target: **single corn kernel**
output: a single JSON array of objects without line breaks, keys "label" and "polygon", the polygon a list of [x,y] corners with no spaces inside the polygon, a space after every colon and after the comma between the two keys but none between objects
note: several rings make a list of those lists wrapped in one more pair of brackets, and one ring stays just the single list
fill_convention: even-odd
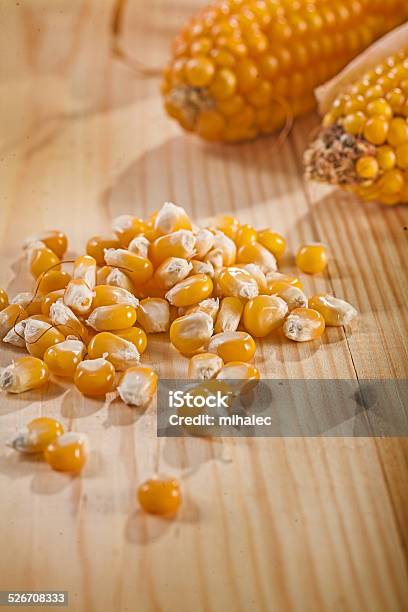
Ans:
[{"label": "single corn kernel", "polygon": [[73,275],[73,279],[81,279],[85,281],[90,289],[94,289],[96,282],[96,259],[88,255],[77,257],[74,263]]},{"label": "single corn kernel", "polygon": [[232,361],[250,361],[254,356],[256,348],[255,342],[250,334],[244,332],[237,331],[233,332],[225,332],[214,335],[210,340],[207,347],[209,352],[213,352],[219,355],[225,363]]},{"label": "single corn kernel", "polygon": [[20,348],[26,348],[25,338],[24,337],[25,319],[20,321],[19,321],[14,325],[10,329],[3,339],[3,343],[7,343]]},{"label": "single corn kernel", "polygon": [[47,463],[56,471],[69,472],[75,473],[81,471],[85,465],[89,454],[89,445],[88,438],[84,433],[69,432],[57,437],[48,445],[44,451],[44,456]]},{"label": "single corn kernel", "polygon": [[204,262],[210,264],[214,271],[214,276],[217,270],[221,269],[224,265],[224,254],[223,249],[219,248],[213,248],[206,254],[204,258]]},{"label": "single corn kernel", "polygon": [[61,289],[65,289],[68,284],[71,280],[71,275],[65,271],[53,269],[41,274],[37,280],[35,290],[38,295],[47,295],[47,294]]},{"label": "single corn kernel", "polygon": [[105,260],[108,265],[118,268],[127,275],[134,284],[145,284],[153,275],[153,267],[151,263],[148,259],[140,257],[134,253],[130,252],[125,249],[107,249],[105,252]]},{"label": "single corn kernel", "polygon": [[47,349],[44,354],[44,361],[53,375],[69,378],[73,378],[78,364],[81,362],[85,354],[86,349],[85,345],[82,341],[75,339],[68,339],[52,346]]},{"label": "single corn kernel", "polygon": [[29,318],[24,321],[24,336],[27,351],[33,356],[38,358],[43,359],[45,351],[50,347],[65,340],[65,335],[50,323],[46,321],[33,318]]},{"label": "single corn kernel", "polygon": [[22,306],[27,314],[30,316],[42,313],[42,304],[43,298],[34,294],[30,292],[22,292],[15,295],[12,299],[10,303],[13,304],[18,304]]},{"label": "single corn kernel", "polygon": [[6,291],[0,288],[0,311],[4,310],[9,304],[8,296],[6,292]]},{"label": "single corn kernel", "polygon": [[234,400],[234,396],[231,389],[225,382],[214,379],[208,379],[192,385],[188,389],[188,394],[184,395],[182,404],[177,410],[177,414],[179,419],[179,423],[188,434],[192,436],[203,437],[211,437],[216,431],[216,427],[212,424],[203,423],[203,420],[214,414],[214,408],[210,409],[209,406],[217,406],[217,397],[223,396],[223,406],[218,408],[218,414],[227,414],[231,411]]},{"label": "single corn kernel", "polygon": [[220,215],[215,218],[213,223],[214,227],[220,230],[231,239],[234,240],[239,226],[239,221],[234,217],[230,215]]},{"label": "single corn kernel", "polygon": [[204,274],[208,275],[213,280],[215,273],[213,265],[209,262],[192,259],[190,261],[191,267],[191,271],[190,275],[200,274]]},{"label": "single corn kernel", "polygon": [[65,305],[62,299],[58,299],[50,305],[49,313],[52,323],[56,326],[58,330],[66,336],[74,336],[86,344],[88,344],[90,332],[69,307]]},{"label": "single corn kernel", "polygon": [[44,243],[38,241],[29,244],[27,247],[27,256],[29,269],[32,275],[36,278],[43,274],[51,269],[59,269],[60,260],[52,250],[46,247]]},{"label": "single corn kernel", "polygon": [[88,355],[89,359],[96,359],[102,357],[110,361],[116,370],[121,371],[138,364],[140,360],[140,355],[135,345],[131,342],[117,335],[110,332],[102,332],[97,334],[93,337],[88,345]]},{"label": "single corn kernel", "polygon": [[254,366],[246,362],[238,361],[231,361],[223,366],[216,376],[216,380],[224,380],[228,382],[228,386],[234,395],[245,394],[252,390],[257,384],[260,379],[260,374],[258,369]]},{"label": "single corn kernel", "polygon": [[101,358],[84,360],[79,363],[75,371],[74,378],[74,382],[76,386],[82,394],[92,396],[100,396],[110,392],[115,388],[115,368],[106,358]]},{"label": "single corn kernel", "polygon": [[47,447],[53,441],[64,433],[63,425],[51,417],[40,417],[32,420],[22,429],[18,433],[12,444],[13,448],[19,452],[26,454],[42,453]]},{"label": "single corn kernel", "polygon": [[269,289],[271,296],[277,296],[285,301],[290,311],[296,308],[307,307],[307,298],[303,291],[296,286],[295,285],[291,285],[283,281],[275,281],[269,284]]},{"label": "single corn kernel", "polygon": [[169,234],[181,229],[190,230],[192,229],[191,222],[186,212],[182,207],[178,206],[171,202],[165,202],[162,207],[157,213],[154,223],[155,230],[160,234]]},{"label": "single corn kernel", "polygon": [[198,303],[187,308],[180,308],[179,310],[184,312],[180,312],[180,316],[194,312],[203,312],[211,316],[214,322],[217,315],[219,308],[219,298],[208,298]]},{"label": "single corn kernel", "polygon": [[177,512],[181,504],[181,495],[178,481],[174,479],[158,480],[160,479],[149,479],[142,484],[138,489],[137,495],[139,503],[145,512],[157,515],[171,515]]},{"label": "single corn kernel", "polygon": [[192,356],[189,362],[188,377],[192,379],[206,380],[214,378],[216,376],[223,366],[223,360],[218,355],[211,353],[202,353]]},{"label": "single corn kernel", "polygon": [[328,260],[326,250],[324,245],[320,243],[310,243],[300,247],[296,255],[296,264],[299,268],[299,269],[308,274],[316,274],[321,272],[326,268]]},{"label": "single corn kernel", "polygon": [[149,252],[149,258],[155,267],[159,266],[162,262],[170,257],[174,257],[186,259],[191,259],[195,253],[195,247],[196,239],[193,233],[188,230],[179,230],[173,233],[165,235],[158,238],[150,245]]},{"label": "single corn kernel", "polygon": [[236,260],[237,248],[233,240],[230,238],[223,232],[219,230],[214,230],[214,242],[213,249],[221,249],[222,253],[222,266],[230,266],[234,264]]},{"label": "single corn kernel", "polygon": [[243,302],[239,297],[230,296],[222,299],[219,311],[215,322],[214,329],[216,334],[223,332],[235,332],[239,326],[244,306]]},{"label": "single corn kernel", "polygon": [[208,252],[213,248],[214,244],[214,234],[208,229],[204,228],[198,230],[195,234],[196,243],[195,244],[196,255],[195,255],[198,260],[203,259]]},{"label": "single corn kernel", "polygon": [[146,351],[147,345],[147,336],[144,330],[138,327],[132,327],[121,330],[116,330],[112,333],[134,344],[140,355]]},{"label": "single corn kernel", "polygon": [[142,366],[128,368],[123,374],[118,385],[117,389],[123,402],[131,406],[142,407],[146,406],[152,399],[156,391],[158,376],[151,368]]},{"label": "single corn kernel", "polygon": [[92,306],[94,295],[94,291],[90,288],[85,280],[81,279],[72,279],[67,286],[64,293],[63,300],[66,305],[71,308],[72,311],[78,315],[86,315],[90,310]]},{"label": "single corn kernel", "polygon": [[68,242],[66,234],[58,230],[44,230],[36,234],[27,238],[24,244],[25,248],[29,247],[33,242],[41,242],[49,249],[59,258],[61,259],[67,250]]},{"label": "single corn kernel", "polygon": [[243,322],[246,329],[253,337],[264,337],[268,335],[274,330],[280,327],[283,323],[288,312],[288,305],[284,300],[276,295],[260,295],[248,301],[244,307]]},{"label": "single corn kernel", "polygon": [[326,326],[340,326],[347,325],[358,315],[358,311],[350,304],[346,301],[327,294],[318,294],[309,299],[309,308],[317,311],[323,316]]},{"label": "single corn kernel", "polygon": [[166,289],[169,289],[187,277],[192,269],[192,264],[185,259],[174,257],[170,257],[162,262],[155,271],[154,278],[158,285]]},{"label": "single corn kernel", "polygon": [[235,264],[235,267],[243,269],[247,272],[256,280],[258,287],[258,292],[261,294],[265,294],[267,291],[267,283],[266,276],[259,266],[259,265],[252,263],[247,264]]},{"label": "single corn kernel", "polygon": [[132,280],[128,277],[126,273],[121,270],[117,268],[112,268],[105,265],[97,274],[97,280],[98,284],[105,284],[111,286],[118,287],[126,290],[131,293],[135,293],[135,288]]},{"label": "single corn kernel", "polygon": [[379,168],[378,162],[375,157],[369,156],[363,156],[359,158],[356,164],[356,171],[359,177],[365,179],[374,179],[378,176]]},{"label": "single corn kernel", "polygon": [[46,316],[50,316],[50,309],[52,305],[58,300],[63,300],[65,289],[61,289],[59,290],[53,291],[47,294],[42,298],[41,307],[41,313]]},{"label": "single corn kernel", "polygon": [[24,356],[17,359],[7,367],[0,369],[0,389],[12,393],[21,393],[30,390],[36,389],[46,384],[49,379],[49,373],[48,368],[42,360],[32,356]]},{"label": "single corn kernel", "polygon": [[22,320],[27,319],[28,315],[24,308],[19,304],[10,304],[1,311],[0,312],[0,339],[2,340],[15,325]]},{"label": "single corn kernel", "polygon": [[160,333],[168,331],[170,323],[170,310],[168,302],[162,298],[149,297],[140,301],[138,309],[137,308],[138,323],[142,326],[146,333]]},{"label": "single corn kernel", "polygon": [[276,281],[282,281],[289,284],[299,288],[303,291],[304,287],[302,282],[299,278],[294,276],[290,276],[277,272],[271,272],[266,275],[267,287],[268,289],[267,293],[271,292],[270,291],[270,286]]},{"label": "single corn kernel", "polygon": [[260,244],[273,254],[276,259],[280,259],[284,253],[286,248],[286,242],[284,238],[279,234],[269,229],[259,230],[257,234],[257,239]]},{"label": "single corn kernel", "polygon": [[318,338],[323,334],[325,327],[325,321],[322,315],[318,312],[310,308],[295,308],[289,315],[285,321],[283,327],[284,335],[289,339],[299,342],[309,341]]},{"label": "single corn kernel", "polygon": [[258,285],[256,280],[247,270],[236,267],[229,267],[221,270],[217,277],[216,284],[219,294],[226,297],[236,297],[249,299],[258,295],[259,291]]},{"label": "single corn kernel", "polygon": [[176,318],[170,326],[170,342],[183,354],[188,355],[192,355],[200,350],[210,340],[213,330],[213,321],[211,316],[203,312],[196,312],[177,318]]},{"label": "single corn kernel", "polygon": [[396,117],[391,120],[387,137],[387,140],[390,145],[395,148],[402,144],[408,142],[408,121],[400,117]]},{"label": "single corn kernel", "polygon": [[97,265],[103,266],[105,262],[104,253],[106,249],[116,249],[120,247],[120,242],[118,238],[114,237],[105,237],[97,235],[90,238],[86,245],[86,253],[96,261]]},{"label": "single corn kernel", "polygon": [[276,260],[273,254],[259,242],[255,242],[253,243],[244,245],[238,249],[237,258],[237,263],[254,263],[258,265],[265,274],[269,272],[277,270]]},{"label": "single corn kernel", "polygon": [[93,309],[103,306],[108,306],[116,304],[127,304],[137,308],[139,304],[139,300],[130,292],[124,288],[110,285],[96,285],[94,292],[94,296],[92,304]]},{"label": "single corn kernel", "polygon": [[140,257],[148,259],[149,248],[150,246],[150,242],[144,235],[139,235],[132,239],[128,246],[128,250],[133,253]]},{"label": "single corn kernel", "polygon": [[112,227],[122,247],[127,247],[133,238],[145,232],[146,227],[146,223],[141,219],[125,214],[117,217],[113,220]]},{"label": "single corn kernel", "polygon": [[365,124],[363,132],[364,138],[370,143],[376,145],[382,145],[386,141],[389,128],[389,122],[385,118],[376,116],[368,119]]},{"label": "single corn kernel", "polygon": [[255,228],[249,224],[245,224],[239,226],[234,239],[236,246],[240,247],[246,244],[251,244],[256,242],[258,238],[257,232]]},{"label": "single corn kernel", "polygon": [[134,325],[137,317],[135,308],[128,304],[115,304],[107,306],[101,306],[93,310],[86,321],[88,325],[97,331],[109,331],[128,328]]},{"label": "single corn kernel", "polygon": [[178,307],[184,307],[196,304],[207,298],[212,294],[213,288],[213,282],[209,276],[202,274],[191,276],[179,282],[168,291],[165,296],[169,303]]}]

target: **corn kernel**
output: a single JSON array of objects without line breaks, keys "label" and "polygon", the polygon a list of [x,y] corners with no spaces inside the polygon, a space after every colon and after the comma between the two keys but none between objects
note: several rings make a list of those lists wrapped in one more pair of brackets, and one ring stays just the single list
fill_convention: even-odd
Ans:
[{"label": "corn kernel", "polygon": [[219,355],[225,363],[232,361],[250,361],[253,357],[255,353],[256,347],[255,343],[251,335],[245,332],[234,331],[236,332],[225,332],[214,335],[210,340],[207,348],[209,352],[213,352]]},{"label": "corn kernel", "polygon": [[26,348],[26,345],[24,337],[25,319],[20,321],[19,321],[14,325],[11,328],[5,336],[4,335],[3,342],[21,348]]},{"label": "corn kernel", "polygon": [[124,289],[130,293],[135,293],[135,287],[133,283],[127,274],[121,270],[117,268],[113,268],[109,266],[105,266],[97,272],[97,285],[107,285]]},{"label": "corn kernel", "polygon": [[63,425],[51,417],[40,417],[32,420],[21,430],[18,433],[12,444],[14,449],[22,453],[27,454],[42,453],[51,442],[64,433]]},{"label": "corn kernel", "polygon": [[267,289],[266,293],[270,293],[270,288],[275,281],[282,281],[288,284],[295,286],[303,291],[304,287],[302,282],[298,277],[294,276],[290,276],[277,272],[271,272],[266,275]]},{"label": "corn kernel", "polygon": [[5,290],[4,290],[0,288],[0,312],[6,308],[9,304],[8,296]]},{"label": "corn kernel", "polygon": [[248,299],[256,296],[259,292],[258,284],[256,280],[247,270],[236,267],[229,267],[221,270],[217,277],[216,285],[220,295],[227,297],[235,297]]},{"label": "corn kernel", "polygon": [[60,332],[67,336],[73,336],[87,344],[89,340],[89,331],[68,306],[65,305],[62,299],[58,299],[50,305],[49,313],[52,322]]},{"label": "corn kernel", "polygon": [[260,374],[258,369],[254,366],[246,362],[240,361],[231,361],[223,366],[216,376],[216,380],[223,380],[227,381],[229,387],[234,395],[244,394],[252,391],[260,379]]},{"label": "corn kernel", "polygon": [[59,290],[53,291],[45,295],[42,300],[41,305],[41,313],[46,316],[50,316],[50,309],[52,305],[58,300],[63,300],[64,295],[65,291],[63,288]]},{"label": "corn kernel", "polygon": [[244,307],[243,322],[246,329],[253,337],[264,337],[268,335],[274,330],[282,325],[288,312],[288,304],[281,298],[275,295],[260,295],[248,301]]},{"label": "corn kernel", "polygon": [[84,360],[79,363],[75,371],[74,378],[74,382],[76,386],[82,394],[92,396],[100,396],[110,392],[115,388],[115,368],[106,358],[101,358]]},{"label": "corn kernel", "polygon": [[220,248],[213,248],[206,254],[204,258],[204,262],[210,264],[214,271],[214,275],[216,275],[216,272],[221,269],[224,265],[224,251]]},{"label": "corn kernel", "polygon": [[144,330],[136,326],[128,328],[121,330],[116,330],[112,333],[134,344],[140,355],[146,351],[147,345],[147,336]]},{"label": "corn kernel", "polygon": [[343,120],[342,124],[347,133],[354,135],[358,135],[363,133],[367,118],[365,114],[360,110],[352,113],[347,114]]},{"label": "corn kernel", "polygon": [[244,245],[238,249],[237,258],[237,263],[254,263],[258,265],[265,274],[272,271],[276,271],[277,267],[276,260],[273,254],[259,242]]},{"label": "corn kernel", "polygon": [[180,313],[180,316],[194,312],[203,312],[207,314],[212,317],[213,321],[215,321],[219,308],[219,298],[207,298],[198,303],[193,305],[186,308],[183,307],[179,308]]},{"label": "corn kernel", "polygon": [[35,235],[31,236],[25,240],[25,245],[26,247],[35,242],[41,242],[49,249],[60,259],[62,258],[65,253],[67,249],[68,244],[67,237],[64,233],[58,230],[44,230]]},{"label": "corn kernel", "polygon": [[376,152],[376,157],[380,168],[384,170],[388,170],[393,168],[396,163],[396,156],[394,150],[390,147],[386,145],[378,148]]},{"label": "corn kernel", "polygon": [[310,243],[300,247],[296,255],[296,265],[304,272],[308,274],[314,274],[322,272],[327,267],[327,254],[324,245],[320,243]]},{"label": "corn kernel", "polygon": [[257,232],[254,227],[248,224],[240,225],[236,233],[235,240],[234,240],[237,247],[240,247],[246,244],[251,244],[257,241]]},{"label": "corn kernel", "polygon": [[139,366],[129,368],[125,371],[118,385],[117,389],[123,402],[131,406],[142,407],[146,406],[152,399],[156,391],[157,385],[157,375],[151,368],[143,366]]},{"label": "corn kernel", "polygon": [[396,150],[396,160],[398,167],[405,170],[408,169],[408,141],[404,143],[399,145]]},{"label": "corn kernel", "polygon": [[0,312],[0,339],[2,340],[15,325],[20,321],[27,318],[29,316],[24,309],[20,304],[10,304],[1,311]]},{"label": "corn kernel", "polygon": [[101,306],[93,310],[89,316],[86,322],[88,325],[97,331],[109,331],[128,328],[134,325],[137,317],[135,308],[128,304],[114,304],[107,306]]},{"label": "corn kernel", "polygon": [[203,274],[199,274],[197,275],[191,276],[179,282],[168,291],[165,296],[169,303],[178,307],[184,307],[192,305],[202,301],[211,295],[213,288],[213,283],[210,277]]},{"label": "corn kernel", "polygon": [[192,355],[202,349],[211,337],[213,330],[213,322],[212,317],[205,313],[201,312],[196,312],[177,318],[176,318],[170,326],[170,342],[182,353],[188,355]]},{"label": "corn kernel", "polygon": [[170,323],[170,311],[168,302],[162,298],[157,298],[149,297],[140,301],[138,309],[137,308],[138,323],[142,326],[146,333],[160,333],[168,331]]},{"label": "corn kernel", "polygon": [[73,275],[73,279],[80,279],[85,281],[90,289],[94,288],[96,284],[96,260],[92,257],[88,255],[77,257],[74,263]]},{"label": "corn kernel", "polygon": [[107,306],[117,304],[127,304],[136,308],[138,307],[139,301],[132,293],[125,289],[120,287],[109,285],[96,285],[94,292],[94,296],[92,304],[93,309],[103,306]]},{"label": "corn kernel", "polygon": [[303,291],[294,285],[291,285],[283,281],[273,281],[269,286],[270,294],[277,296],[285,301],[290,311],[296,308],[303,307],[307,307],[307,298]]},{"label": "corn kernel", "polygon": [[82,341],[74,339],[69,339],[51,346],[45,351],[43,359],[52,374],[63,377],[69,378],[73,378],[78,364],[81,362],[85,354],[86,347]]},{"label": "corn kernel", "polygon": [[171,515],[177,512],[181,504],[181,495],[178,481],[174,479],[158,480],[160,479],[149,479],[140,486],[137,492],[138,500],[143,510],[151,514],[162,515]]},{"label": "corn kernel", "polygon": [[49,323],[45,321],[32,318],[29,318],[24,321],[24,336],[27,351],[33,356],[38,358],[43,359],[45,351],[50,347],[65,340],[65,337],[63,333]]},{"label": "corn kernel", "polygon": [[151,263],[148,259],[140,257],[137,255],[125,249],[109,249],[105,251],[105,260],[108,265],[120,268],[123,273],[124,271],[134,284],[145,284],[153,275],[153,268]]},{"label": "corn kernel", "polygon": [[122,247],[128,247],[128,246],[132,239],[139,235],[144,233],[146,228],[146,223],[141,219],[126,214],[115,218],[112,223],[112,227]]},{"label": "corn kernel", "polygon": [[400,117],[395,117],[397,118],[392,119],[390,123],[387,138],[388,143],[393,147],[398,147],[398,146],[408,142],[408,121]]},{"label": "corn kernel", "polygon": [[165,235],[158,238],[150,245],[149,252],[149,258],[155,267],[159,266],[162,262],[170,257],[176,257],[186,259],[191,259],[195,252],[195,247],[196,239],[192,232],[188,230],[179,230],[173,233]]},{"label": "corn kernel", "polygon": [[89,454],[89,445],[87,436],[81,433],[69,432],[57,437],[47,447],[44,452],[44,456],[46,461],[54,470],[73,473],[81,471],[85,465]]},{"label": "corn kernel", "polygon": [[44,243],[40,242],[32,242],[27,247],[27,256],[29,269],[32,275],[37,278],[52,268],[57,270],[60,260],[52,250],[46,247]]},{"label": "corn kernel", "polygon": [[192,269],[192,264],[185,259],[174,257],[170,257],[162,262],[155,271],[154,275],[154,279],[157,283],[159,285],[164,288],[169,289],[187,277]]},{"label": "corn kernel", "polygon": [[218,215],[214,220],[214,227],[220,230],[231,239],[234,240],[239,226],[239,221],[234,217],[230,215]]},{"label": "corn kernel", "polygon": [[211,353],[202,353],[192,356],[189,362],[188,377],[192,379],[206,380],[214,378],[216,376],[223,366],[223,360],[218,355]]},{"label": "corn kernel", "polygon": [[257,234],[257,239],[260,244],[273,254],[276,259],[280,259],[283,255],[285,251],[286,247],[286,242],[284,238],[279,234],[269,229],[259,230]]},{"label": "corn kernel", "polygon": [[22,292],[15,295],[12,299],[10,303],[13,304],[18,304],[22,306],[27,314],[30,316],[42,313],[42,301],[43,301],[41,296],[37,296],[32,293],[28,292]]},{"label": "corn kernel", "polygon": [[226,266],[230,266],[234,264],[236,259],[237,249],[234,241],[221,231],[216,229],[214,232],[214,242],[213,249],[217,250],[219,248],[222,252],[222,265]]},{"label": "corn kernel", "polygon": [[214,234],[208,229],[199,229],[195,234],[196,243],[195,244],[196,255],[197,259],[203,259],[208,252],[213,248],[214,244]]},{"label": "corn kernel", "polygon": [[154,224],[155,229],[159,234],[168,234],[181,229],[190,230],[192,229],[191,222],[186,212],[182,207],[178,206],[171,202],[165,202],[161,209],[157,213]]},{"label": "corn kernel", "polygon": [[356,171],[359,177],[366,179],[375,179],[378,174],[379,170],[379,166],[377,161],[375,157],[369,156],[364,156],[359,158],[356,164]]},{"label": "corn kernel", "polygon": [[190,260],[191,268],[191,275],[200,274],[207,274],[210,278],[214,278],[215,272],[213,265],[209,262],[201,261],[194,259]]},{"label": "corn kernel", "polygon": [[88,345],[88,355],[89,359],[96,359],[102,357],[110,361],[116,370],[123,370],[139,364],[140,359],[140,355],[135,345],[131,342],[115,334],[108,332],[102,332],[97,334],[93,337]]},{"label": "corn kernel", "polygon": [[289,339],[299,342],[309,341],[318,338],[323,334],[325,327],[325,321],[322,315],[317,311],[310,308],[295,308],[289,315],[285,321],[283,327],[284,335]]},{"label": "corn kernel", "polygon": [[68,284],[71,280],[71,275],[64,271],[58,270],[53,269],[41,274],[37,280],[36,285],[36,293],[39,295],[45,295],[54,291],[65,289]]},{"label": "corn kernel", "polygon": [[236,297],[230,296],[222,299],[220,309],[217,316],[214,327],[214,330],[216,334],[223,332],[235,332],[239,325],[244,306],[242,300]]},{"label": "corn kernel", "polygon": [[95,259],[96,263],[101,266],[105,264],[104,253],[105,249],[116,249],[120,247],[120,241],[115,237],[105,237],[97,235],[90,238],[86,245],[86,253],[94,259]]},{"label": "corn kernel", "polygon": [[85,280],[81,279],[73,279],[66,287],[63,299],[64,303],[73,310],[73,312],[79,315],[85,315],[90,311],[94,296],[94,291],[90,288]]},{"label": "corn kernel", "polygon": [[358,314],[357,310],[350,304],[344,300],[327,294],[318,294],[309,299],[309,308],[313,309],[320,313],[323,317],[327,326],[339,326],[348,325]]},{"label": "corn kernel", "polygon": [[[143,258],[148,259],[149,248],[150,246],[150,242],[144,235],[139,235],[132,239],[128,246],[128,250],[133,253]],[[113,247],[116,248],[118,247]]]},{"label": "corn kernel", "polygon": [[49,372],[47,366],[42,360],[32,356],[24,356],[17,359],[7,367],[0,369],[0,389],[12,393],[21,393],[30,390],[36,389],[46,384],[49,379]]},{"label": "corn kernel", "polygon": [[370,143],[377,145],[382,145],[386,141],[389,127],[388,121],[382,117],[371,117],[366,121],[363,134],[365,139]]}]

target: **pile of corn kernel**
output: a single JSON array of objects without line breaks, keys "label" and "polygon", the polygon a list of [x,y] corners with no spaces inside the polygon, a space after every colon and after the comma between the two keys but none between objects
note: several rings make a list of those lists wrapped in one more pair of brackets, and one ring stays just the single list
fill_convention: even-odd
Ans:
[{"label": "pile of corn kernel", "polygon": [[[86,396],[102,396],[114,391],[130,406],[143,407],[151,401],[157,386],[157,374],[149,367],[140,365],[140,359],[146,348],[149,334],[169,332],[170,342],[181,354],[189,358],[188,377],[197,380],[235,381],[233,394],[243,393],[260,378],[258,369],[250,363],[256,351],[255,338],[263,338],[280,328],[288,339],[299,342],[311,341],[321,336],[326,326],[342,326],[350,323],[357,314],[355,308],[343,300],[327,294],[320,294],[307,299],[300,278],[279,273],[277,263],[285,251],[285,238],[270,229],[257,230],[250,225],[242,225],[232,216],[217,217],[209,227],[194,227],[183,208],[168,202],[146,220],[124,214],[113,221],[113,233],[111,237],[93,236],[86,244],[86,253],[69,262],[63,260],[67,247],[67,237],[60,230],[45,231],[25,242],[29,270],[36,280],[32,291],[17,294],[10,302],[5,291],[0,290],[0,340],[28,351],[28,355],[19,358],[0,371],[0,389],[10,393],[19,393],[45,386],[51,375],[71,379],[79,391]],[[77,473],[86,464],[88,444],[85,434],[64,431],[61,424],[47,416],[30,422],[14,441],[14,449],[26,453],[42,453],[52,469]],[[178,481],[152,479],[140,486],[139,501],[147,511],[162,514],[176,512],[181,500]],[[328,263],[326,249],[320,242],[300,246],[296,256],[297,267],[308,275],[322,272]],[[60,267],[70,263],[72,275]]]}]

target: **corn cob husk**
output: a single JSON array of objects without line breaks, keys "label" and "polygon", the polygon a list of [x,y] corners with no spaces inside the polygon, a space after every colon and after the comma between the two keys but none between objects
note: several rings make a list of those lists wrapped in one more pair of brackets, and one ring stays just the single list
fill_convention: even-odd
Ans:
[{"label": "corn cob husk", "polygon": [[408,4],[406,0],[240,0],[219,0],[202,10],[188,22],[174,42],[172,58],[164,70],[162,89],[166,111],[186,129],[197,133],[205,139],[231,142],[252,139],[259,135],[271,133],[283,126],[288,116],[295,117],[311,110],[315,105],[314,89],[335,74],[376,39],[408,19]]}]

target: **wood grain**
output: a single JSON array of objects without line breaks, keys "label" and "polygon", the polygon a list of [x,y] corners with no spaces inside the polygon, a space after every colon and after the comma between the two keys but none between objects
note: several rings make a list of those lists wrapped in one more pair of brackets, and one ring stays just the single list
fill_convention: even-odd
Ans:
[{"label": "wood grain", "polygon": [[[0,399],[0,589],[62,589],[70,591],[70,610],[77,612],[137,611],[261,611],[400,612],[408,607],[407,557],[408,529],[407,442],[403,439],[156,439],[154,405],[141,414],[120,404],[84,399],[68,385],[56,380],[46,392]],[[183,133],[163,114],[155,70],[165,59],[170,40],[182,22],[200,2],[196,0],[144,0],[123,2],[110,0],[6,0],[0,3],[0,186],[0,285],[14,293],[30,282],[21,253],[22,239],[41,228],[59,227],[70,235],[70,253],[82,251],[88,235],[107,230],[114,215],[130,212],[143,215],[170,198],[184,206],[194,218],[207,217],[217,211],[232,211],[244,221],[259,226],[271,225],[288,237],[289,252],[310,238],[328,243],[332,255],[326,276],[307,279],[308,291],[330,290],[354,303],[362,314],[354,329],[329,329],[321,341],[303,347],[276,338],[259,344],[257,363],[266,378],[407,378],[406,242],[407,211],[403,208],[385,209],[375,205],[363,206],[351,197],[303,182],[301,158],[307,138],[318,122],[314,115],[299,121],[283,147],[272,138],[234,147],[206,144]],[[80,479],[52,473],[42,462],[22,460],[3,445],[29,419],[42,413],[60,418],[68,428],[88,432],[93,450],[89,465]],[[178,520],[166,521],[143,515],[137,508],[134,495],[139,482],[157,472],[180,477],[185,500]],[[146,358],[163,377],[184,376],[187,364],[163,340],[152,338]],[[7,364],[15,352],[2,346],[0,364]],[[284,258],[283,270],[294,271],[292,257]],[[114,16],[122,8],[120,29]]]}]

